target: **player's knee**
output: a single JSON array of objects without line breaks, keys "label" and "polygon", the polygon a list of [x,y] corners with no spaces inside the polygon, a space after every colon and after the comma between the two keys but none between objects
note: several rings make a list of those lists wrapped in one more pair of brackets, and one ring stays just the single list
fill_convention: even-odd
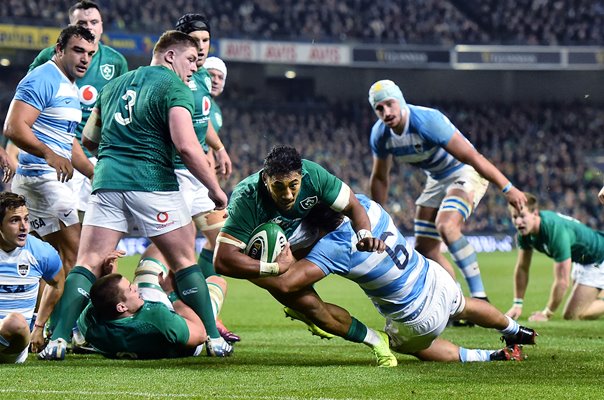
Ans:
[{"label": "player's knee", "polygon": [[461,231],[461,227],[460,222],[449,219],[444,219],[442,220],[437,220],[436,228],[442,238],[446,241],[450,238],[457,238]]},{"label": "player's knee", "polygon": [[27,321],[23,315],[19,313],[9,313],[2,321],[2,325],[0,331],[4,337],[16,335],[21,336],[26,336],[29,332],[29,325]]}]

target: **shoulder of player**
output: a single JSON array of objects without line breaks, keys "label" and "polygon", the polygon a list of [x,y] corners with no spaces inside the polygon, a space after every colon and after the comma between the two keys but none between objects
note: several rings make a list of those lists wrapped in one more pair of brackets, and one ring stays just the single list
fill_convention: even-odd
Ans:
[{"label": "shoulder of player", "polygon": [[30,234],[28,234],[26,243],[24,248],[30,251],[35,257],[48,255],[49,253],[58,255],[57,250],[48,243]]},{"label": "shoulder of player", "polygon": [[107,53],[108,56],[114,57],[125,63],[127,62],[125,57],[120,52],[109,46],[102,43],[99,43],[99,49],[97,52],[97,54],[103,53]]}]

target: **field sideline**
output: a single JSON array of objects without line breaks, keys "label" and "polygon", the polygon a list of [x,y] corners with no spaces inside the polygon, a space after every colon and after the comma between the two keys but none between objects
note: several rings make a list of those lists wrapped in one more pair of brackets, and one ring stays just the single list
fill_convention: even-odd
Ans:
[{"label": "field sideline", "polygon": [[[529,359],[524,363],[422,363],[409,356],[398,355],[398,368],[382,369],[375,367],[371,351],[365,346],[346,342],[341,339],[321,340],[310,335],[301,323],[285,319],[280,305],[265,292],[246,281],[232,279],[222,317],[227,326],[243,337],[230,359],[202,357],[175,360],[137,361],[109,360],[97,355],[68,355],[64,362],[40,362],[32,354],[24,365],[0,365],[0,399],[80,399],[84,398],[115,399],[178,399],[182,398],[259,399],[441,399],[447,397],[458,399],[603,399],[602,382],[604,375],[604,321],[570,322],[561,320],[559,309],[552,322],[531,325],[540,333],[537,346],[525,349]],[[510,307],[513,295],[511,281],[516,252],[506,253],[483,253],[478,256],[490,300],[504,312]],[[330,277],[316,286],[324,299],[346,307],[351,313],[371,327],[382,328],[383,321],[363,293],[353,284],[339,277]],[[552,278],[551,260],[535,254],[525,306],[524,323],[531,312],[545,307]],[[443,336],[465,347],[498,348],[502,346],[496,331],[477,328],[449,328]],[[130,257],[121,261],[120,270],[129,277],[137,260]]]}]

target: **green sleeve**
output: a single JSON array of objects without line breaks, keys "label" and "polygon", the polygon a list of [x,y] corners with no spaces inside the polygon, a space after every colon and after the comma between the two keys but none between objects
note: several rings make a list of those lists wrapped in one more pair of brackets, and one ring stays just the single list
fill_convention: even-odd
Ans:
[{"label": "green sleeve", "polygon": [[238,190],[236,189],[231,196],[228,207],[228,216],[222,229],[222,231],[236,238],[244,243],[248,243],[252,232],[260,223],[257,218],[254,203],[254,199],[249,197],[252,195],[242,187]]},{"label": "green sleeve", "polygon": [[190,336],[188,327],[184,318],[169,309],[161,303],[157,303],[157,306],[152,308],[154,314],[152,318],[156,327],[170,343],[186,346]]},{"label": "green sleeve", "polygon": [[168,94],[167,103],[166,101],[168,110],[174,107],[181,107],[186,108],[190,113],[193,118],[194,112],[194,100],[192,92],[183,82],[177,81],[181,84],[174,84]]},{"label": "green sleeve", "polygon": [[517,235],[517,244],[518,248],[524,250],[528,250],[532,249],[532,247],[528,238],[528,236]]},{"label": "green sleeve", "polygon": [[552,257],[555,262],[561,262],[571,258],[571,240],[568,232],[564,225],[560,224],[553,224],[552,229],[549,235],[549,240],[547,244]]},{"label": "green sleeve", "polygon": [[318,192],[320,199],[331,206],[334,204],[339,195],[343,187],[343,182],[317,163],[307,160],[303,160],[303,164],[304,168],[314,183]]}]

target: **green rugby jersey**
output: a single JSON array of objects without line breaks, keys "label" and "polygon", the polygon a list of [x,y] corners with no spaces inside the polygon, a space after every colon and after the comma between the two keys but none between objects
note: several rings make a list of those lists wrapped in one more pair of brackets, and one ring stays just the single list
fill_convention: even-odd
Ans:
[{"label": "green rugby jersey", "polygon": [[[207,134],[208,124],[210,117],[210,111],[212,106],[211,87],[211,77],[208,71],[202,67],[193,75],[189,83],[189,86],[193,95],[195,103],[195,112],[193,116],[193,125],[198,139],[204,150],[208,152],[208,146],[205,140]],[[186,169],[186,167],[177,153],[174,163],[176,169]]]},{"label": "green rugby jersey", "polygon": [[169,110],[174,107],[185,107],[193,116],[194,104],[192,92],[178,77],[174,72],[164,66],[145,66],[129,72],[106,85],[99,95],[97,106],[101,111],[102,129],[92,190],[143,191],[177,191],[179,187],[174,171],[174,158],[176,153],[169,130]]},{"label": "green rugby jersey", "polygon": [[211,103],[210,119],[215,130],[218,134],[223,124],[222,113],[221,109],[219,106],[215,101],[213,97]]},{"label": "green rugby jersey", "polygon": [[534,249],[547,255],[559,263],[570,258],[573,262],[584,264],[601,263],[604,259],[604,232],[596,231],[588,227],[579,221],[570,217],[552,211],[544,210],[538,212],[541,219],[538,235],[531,234],[524,236],[518,235],[518,247],[525,250]]},{"label": "green rugby jersey", "polygon": [[[88,70],[83,77],[76,80],[76,84],[79,89],[79,96],[82,112],[82,120],[75,131],[77,139],[81,142],[82,131],[91,112],[93,107],[97,100],[98,94],[105,85],[113,79],[124,74],[128,71],[128,67],[127,62],[124,56],[112,48],[99,43],[98,51],[92,57]],[[29,67],[29,71],[49,61],[55,55],[55,47],[53,46],[42,50]],[[92,157],[85,148],[83,148],[87,156]]]},{"label": "green rugby jersey", "polygon": [[255,228],[263,223],[270,221],[277,223],[285,232],[288,239],[314,206],[320,202],[326,203],[335,208],[340,209],[343,202],[348,202],[348,197],[342,198],[349,193],[341,180],[316,163],[306,160],[302,160],[302,178],[299,193],[292,209],[285,213],[279,211],[267,190],[262,180],[262,170],[246,178],[236,186],[230,198],[227,210],[228,217],[221,231],[233,236],[244,243],[248,243],[252,232]]},{"label": "green rugby jersey", "polygon": [[114,320],[104,320],[98,317],[91,303],[87,306],[78,319],[77,323],[78,327],[88,342],[107,357],[118,358],[147,359],[180,357],[193,355],[194,349],[185,347],[190,335],[185,319],[169,309],[162,303],[146,301],[141,309],[131,316]]}]

